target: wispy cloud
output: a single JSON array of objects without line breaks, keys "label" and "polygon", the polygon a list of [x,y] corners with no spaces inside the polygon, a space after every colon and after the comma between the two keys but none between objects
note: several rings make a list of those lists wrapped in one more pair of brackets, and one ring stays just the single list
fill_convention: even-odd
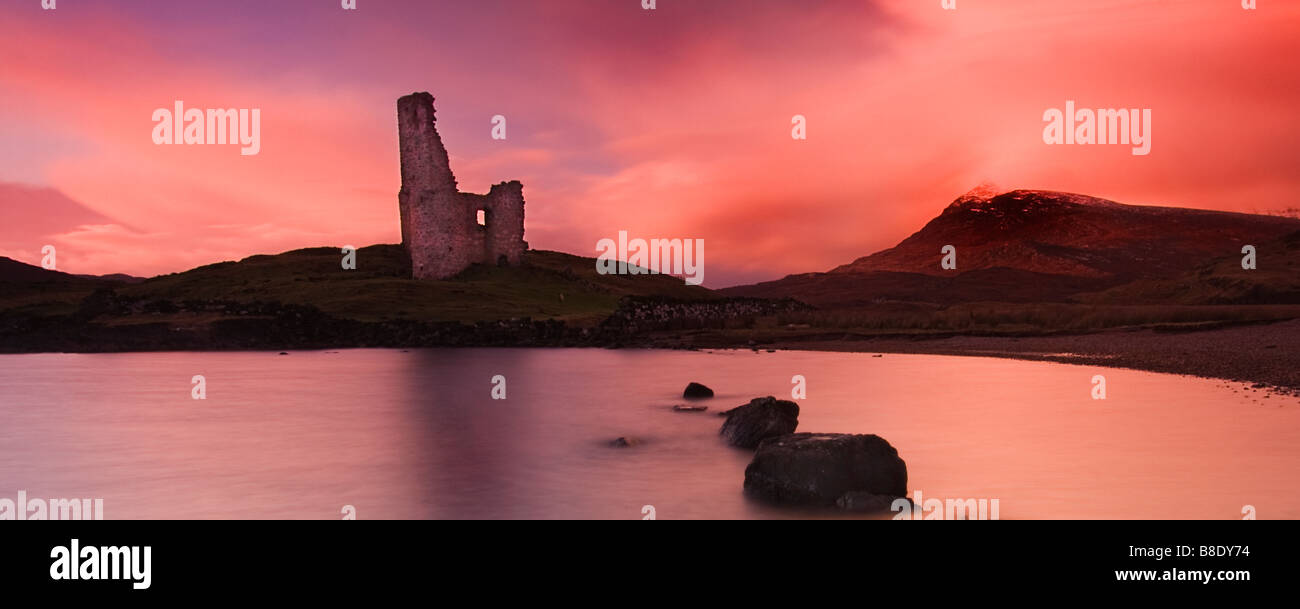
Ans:
[{"label": "wispy cloud", "polygon": [[[384,2],[346,13],[327,3],[240,1],[187,6],[145,1],[70,3],[55,15],[7,6],[0,22],[2,178],[53,187],[100,217],[37,228],[41,213],[0,191],[0,205],[18,236],[0,232],[0,250],[31,251],[32,236],[52,233],[70,250],[59,261],[76,272],[156,273],[251,254],[333,243],[397,241],[395,99],[414,90],[430,90],[438,99],[439,125],[463,189],[480,191],[505,178],[524,181],[530,245],[591,255],[596,241],[622,230],[653,236],[706,238],[711,286],[827,268],[896,243],[967,188],[987,178],[1009,187],[1056,188],[1131,202],[1246,210],[1286,206],[1300,186],[1292,148],[1299,135],[1300,75],[1290,64],[1299,53],[1300,6],[1275,3],[1250,14],[1229,2],[961,2],[956,12],[909,0],[660,2],[657,11],[642,11],[638,2]],[[1128,106],[1154,109],[1154,152],[1141,160],[1113,149],[1042,146],[1040,114],[1070,99],[1099,107]],[[261,107],[263,152],[250,158],[224,147],[154,146],[149,113],[178,99],[193,107]],[[509,140],[492,141],[489,120],[498,113],[509,119]],[[808,117],[808,140],[790,140],[790,118],[797,113]]]}]

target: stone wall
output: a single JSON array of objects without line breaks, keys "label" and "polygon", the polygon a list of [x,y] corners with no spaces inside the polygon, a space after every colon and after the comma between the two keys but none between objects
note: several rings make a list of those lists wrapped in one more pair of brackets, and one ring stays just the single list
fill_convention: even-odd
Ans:
[{"label": "stone wall", "polygon": [[[472,264],[519,265],[527,245],[523,239],[524,205],[521,182],[504,182],[493,186],[487,195],[459,192],[449,164],[447,152],[435,127],[433,97],[427,93],[416,93],[398,99],[398,115],[402,186],[398,196],[402,230],[402,242],[411,256],[413,276],[417,279],[443,279],[456,275]],[[479,210],[484,211],[485,225],[478,225],[477,218]]]},{"label": "stone wall", "polygon": [[487,196],[485,209],[487,221],[484,249],[484,260],[494,264],[515,266],[521,263],[523,252],[528,247],[524,239],[524,203],[521,183],[517,181],[498,183],[492,186]]}]

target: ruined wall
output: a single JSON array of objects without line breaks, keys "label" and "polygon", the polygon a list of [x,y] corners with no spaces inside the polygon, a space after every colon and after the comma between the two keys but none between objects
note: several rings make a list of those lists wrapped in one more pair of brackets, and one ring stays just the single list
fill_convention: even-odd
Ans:
[{"label": "ruined wall", "polygon": [[426,190],[456,189],[455,179],[450,169],[447,153],[435,128],[433,97],[426,92],[409,95],[398,99],[399,142],[402,186],[399,195],[399,208],[401,217],[403,244],[409,246],[410,200]]},{"label": "ruined wall", "polygon": [[466,251],[471,253],[471,262],[482,262],[486,260],[484,250],[487,239],[487,227],[477,225],[477,210],[486,209],[488,196],[474,193],[459,193],[460,204],[472,226],[470,239],[465,243]]},{"label": "ruined wall", "polygon": [[514,266],[521,263],[523,252],[528,247],[524,239],[524,203],[521,183],[517,181],[494,184],[486,197],[486,206],[487,222],[484,249],[484,260],[493,264]]},{"label": "ruined wall", "polygon": [[[427,93],[416,93],[398,99],[399,144],[401,157],[402,187],[398,195],[402,229],[402,241],[411,257],[413,276],[418,279],[442,279],[455,275],[474,263],[518,265],[527,246],[523,239],[523,207],[522,184],[516,181],[496,184],[487,195],[459,192],[449,164],[447,153],[435,128],[433,97]],[[486,227],[476,223],[479,209],[485,211]]]}]

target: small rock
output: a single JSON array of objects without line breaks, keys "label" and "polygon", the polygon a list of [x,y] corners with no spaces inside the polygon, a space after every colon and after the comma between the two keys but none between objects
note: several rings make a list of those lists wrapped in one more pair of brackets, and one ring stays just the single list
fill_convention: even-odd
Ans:
[{"label": "small rock", "polygon": [[722,426],[720,433],[731,445],[743,448],[756,448],[764,439],[793,433],[797,427],[799,408],[794,402],[776,399],[771,396],[761,398],[756,398],[749,403],[728,411],[728,417]]},{"label": "small rock", "polygon": [[639,439],[624,437],[620,437],[609,442],[609,446],[621,448],[629,447],[633,447],[642,443]]},{"label": "small rock", "polygon": [[683,398],[711,398],[715,396],[713,390],[708,387],[696,382],[690,382],[683,393]]},{"label": "small rock", "polygon": [[708,406],[703,406],[679,404],[672,407],[674,411],[683,412],[703,412],[707,410]]}]

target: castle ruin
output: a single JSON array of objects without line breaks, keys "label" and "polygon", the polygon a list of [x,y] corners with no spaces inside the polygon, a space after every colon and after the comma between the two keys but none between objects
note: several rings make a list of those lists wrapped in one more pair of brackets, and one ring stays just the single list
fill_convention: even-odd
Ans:
[{"label": "castle ruin", "polygon": [[409,254],[414,279],[443,279],[456,275],[472,264],[519,265],[528,244],[524,241],[524,203],[521,183],[517,181],[503,182],[492,186],[486,195],[458,192],[455,178],[449,166],[448,155],[435,126],[433,96],[425,91],[402,97],[397,101],[402,184],[399,196],[402,242]]}]

